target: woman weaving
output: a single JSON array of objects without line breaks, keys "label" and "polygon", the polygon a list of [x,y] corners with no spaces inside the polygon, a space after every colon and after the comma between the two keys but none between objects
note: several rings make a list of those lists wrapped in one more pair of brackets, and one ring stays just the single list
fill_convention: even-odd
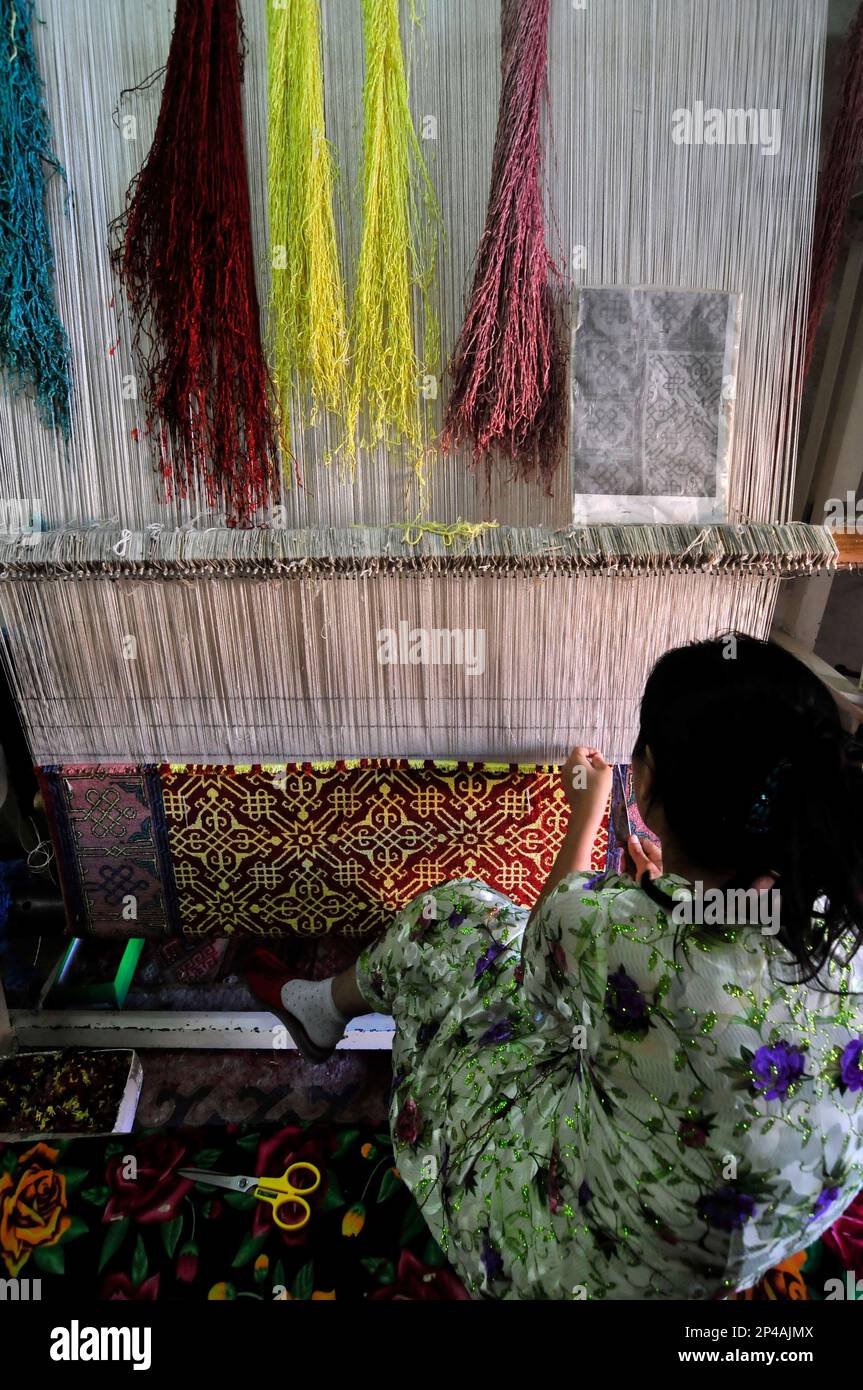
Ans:
[{"label": "woman weaving", "polygon": [[[770,1267],[813,1241],[863,1188],[863,966],[857,953],[863,921],[860,773],[851,763],[833,699],[805,667],[772,644],[738,636],[733,660],[724,639],[667,652],[646,682],[633,767],[639,811],[662,845],[630,840],[630,874],[589,875],[590,851],[607,802],[612,770],[597,750],[577,747],[563,771],[572,813],[566,836],[542,894],[531,914],[479,882],[444,883],[408,905],[354,967],[331,981],[308,982],[255,974],[251,984],[281,1014],[303,1052],[319,1061],[329,1055],[349,1018],[375,1009],[396,1019],[391,1117],[399,1171],[414,1192],[432,1232],[474,1296],[501,1298],[710,1298],[750,1286]],[[699,890],[780,889],[778,923],[681,926],[677,908]]]}]

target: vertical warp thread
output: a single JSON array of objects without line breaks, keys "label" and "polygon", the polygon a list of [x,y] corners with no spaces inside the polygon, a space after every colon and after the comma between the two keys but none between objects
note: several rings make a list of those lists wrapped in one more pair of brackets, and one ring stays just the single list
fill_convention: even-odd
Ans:
[{"label": "vertical warp thread", "polygon": [[809,368],[832,277],[841,251],[847,214],[863,158],[863,4],[861,4],[846,36],[841,66],[841,93],[831,128],[826,159],[819,178],[813,237],[813,260],[811,272],[804,366],[804,380]]},{"label": "vertical warp thread", "polygon": [[53,284],[54,258],[44,206],[45,171],[66,175],[51,151],[51,135],[32,38],[32,0],[0,0],[0,263],[0,366],[7,374],[12,391],[32,390],[43,422],[69,438],[71,383],[69,339],[57,311]]},{"label": "vertical warp thread", "polygon": [[148,427],[154,437],[168,497],[185,495],[196,477],[202,481],[210,507],[223,505],[227,522],[246,524],[269,502],[278,484],[278,421],[271,379],[263,352],[255,281],[241,101],[242,25],[237,0],[178,0],[157,128],[146,162],[130,188],[126,212],[116,223],[115,265],[125,286],[136,325],[135,346],[144,374]]},{"label": "vertical warp thread", "polygon": [[272,278],[270,323],[273,342],[273,371],[285,421],[288,417],[290,390],[294,378],[311,399],[313,421],[319,408],[337,412],[342,406],[347,364],[347,328],[344,289],[338,255],[333,203],[336,164],[326,136],[321,33],[320,0],[285,0],[283,8],[268,4],[269,202]]},{"label": "vertical warp thread", "polygon": [[[421,471],[423,444],[422,372],[435,363],[439,349],[437,323],[428,299],[434,274],[441,215],[410,112],[407,79],[399,21],[399,0],[362,0],[366,67],[363,94],[363,224],[355,300],[351,316],[352,378],[348,394],[345,448],[352,462],[355,456],[360,413],[365,408],[368,425],[360,442],[363,447],[404,443]],[[413,292],[416,287],[421,298],[425,331],[422,352],[416,350],[413,319]]]},{"label": "vertical warp thread", "polygon": [[560,274],[546,248],[542,191],[541,115],[547,91],[549,0],[501,0],[501,92],[485,228],[478,248],[473,284],[465,319],[450,365],[452,384],[440,442],[448,452],[466,440],[472,443],[474,465],[483,462],[488,469],[497,457],[511,461],[518,477],[538,477],[548,490],[564,453],[566,435],[568,350],[563,345],[558,303],[549,277]]}]

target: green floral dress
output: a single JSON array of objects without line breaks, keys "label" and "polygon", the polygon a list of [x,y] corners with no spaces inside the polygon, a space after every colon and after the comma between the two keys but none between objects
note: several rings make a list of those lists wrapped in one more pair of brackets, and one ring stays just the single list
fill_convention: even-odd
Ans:
[{"label": "green floral dress", "polygon": [[[526,933],[528,912],[481,883],[465,880],[445,884],[414,900],[360,960],[357,979],[371,1007],[392,1013],[397,1024],[391,1121],[399,1171],[416,1196],[430,1228],[474,1296],[499,1298],[707,1298],[750,1286],[770,1267],[814,1241],[863,1187],[863,1024],[853,992],[863,988],[861,965],[833,973],[826,991],[795,984],[783,948],[751,927],[728,931],[724,939],[670,923],[655,902],[628,878],[571,874],[549,895]],[[669,895],[685,881],[668,876],[657,884]]]}]

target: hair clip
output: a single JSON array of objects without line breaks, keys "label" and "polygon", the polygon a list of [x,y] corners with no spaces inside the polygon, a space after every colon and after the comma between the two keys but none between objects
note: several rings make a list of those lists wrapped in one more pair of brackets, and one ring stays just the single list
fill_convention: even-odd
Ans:
[{"label": "hair clip", "polygon": [[767,777],[762,791],[752,806],[748,815],[745,827],[746,831],[751,834],[762,834],[767,833],[770,827],[771,803],[775,797],[780,779],[791,764],[788,758],[782,758]]}]

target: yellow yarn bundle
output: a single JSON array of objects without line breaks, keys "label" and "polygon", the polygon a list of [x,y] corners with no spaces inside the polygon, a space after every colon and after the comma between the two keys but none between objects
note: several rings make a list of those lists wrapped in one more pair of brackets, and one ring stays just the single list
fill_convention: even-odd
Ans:
[{"label": "yellow yarn bundle", "polygon": [[319,408],[342,411],[348,359],[347,322],[343,281],[339,262],[333,206],[336,164],[326,136],[319,0],[270,0],[268,7],[269,164],[269,207],[272,260],[271,332],[273,340],[273,372],[286,421],[289,417],[289,397],[294,380],[304,393],[303,406],[313,419]]},{"label": "yellow yarn bundle", "polygon": [[[421,473],[423,442],[423,374],[437,369],[438,342],[437,323],[429,302],[440,223],[440,212],[410,112],[407,79],[399,22],[399,0],[363,0],[365,55],[363,162],[363,226],[355,300],[351,322],[353,365],[346,412],[346,451],[353,462],[358,441],[365,447],[406,442]],[[421,354],[414,345],[413,290],[419,290],[425,326],[425,342]],[[361,412],[365,411],[367,424],[360,440],[356,439]]]}]

